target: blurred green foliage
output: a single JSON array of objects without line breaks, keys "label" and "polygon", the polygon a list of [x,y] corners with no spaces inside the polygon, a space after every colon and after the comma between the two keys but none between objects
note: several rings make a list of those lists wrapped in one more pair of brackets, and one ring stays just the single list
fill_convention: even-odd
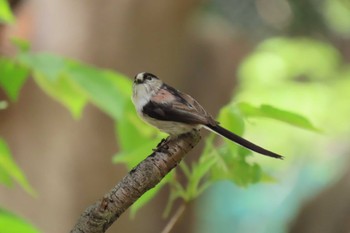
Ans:
[{"label": "blurred green foliage", "polygon": [[[121,151],[112,160],[117,163],[123,163],[130,169],[143,159],[157,144],[165,135],[143,123],[137,116],[131,101],[131,82],[127,77],[111,71],[98,69],[73,60],[46,53],[35,54],[23,49],[23,43],[20,43],[19,54],[13,59],[8,58],[0,60],[0,66],[4,70],[0,83],[12,100],[16,100],[20,89],[28,74],[32,75],[37,84],[49,95],[68,108],[75,119],[80,117],[84,107],[88,103],[92,103],[114,119],[116,123],[116,133]],[[132,208],[133,213],[155,196],[162,186],[167,183],[170,185],[172,192],[167,210],[169,212],[172,202],[179,198],[189,202],[196,198],[214,182],[218,180],[229,180],[241,186],[246,186],[250,184],[266,180],[269,176],[263,172],[257,163],[248,162],[248,158],[252,154],[247,150],[243,149],[230,142],[225,142],[215,146],[215,136],[207,138],[206,148],[199,161],[186,165],[184,161],[180,167],[187,179],[186,184],[179,183],[174,174],[168,175],[159,186],[142,197]],[[236,105],[232,103],[222,109],[219,116],[219,120],[224,126],[240,135],[244,134],[244,114],[248,115],[261,116],[280,120],[304,128],[314,129],[306,119],[294,113],[274,108],[270,106],[264,106],[257,108],[246,104]]]},{"label": "blurred green foliage", "polygon": [[298,114],[293,113],[288,111],[281,110],[274,107],[273,106],[264,104],[259,107],[256,107],[250,104],[245,102],[242,102],[237,105],[239,109],[246,118],[255,117],[262,117],[269,118],[282,121],[298,127],[317,132],[321,131],[314,126],[313,126],[311,122],[306,118]]},{"label": "blurred green foliage", "polygon": [[324,13],[326,20],[327,23],[332,31],[342,36],[349,38],[350,36],[350,1],[346,0],[326,0],[324,6]]},{"label": "blurred green foliage", "polygon": [[[283,107],[293,111],[297,111],[308,118],[317,125],[323,125],[326,132],[331,133],[339,132],[347,128],[344,124],[350,113],[350,109],[346,103],[350,96],[348,91],[350,87],[349,74],[350,76],[350,66],[342,61],[342,57],[339,51],[329,43],[323,42],[308,38],[299,37],[297,38],[273,38],[265,41],[258,46],[254,53],[247,57],[241,66],[239,71],[240,83],[240,91],[237,96],[237,100],[250,102],[256,105],[267,104],[272,104],[277,107]],[[338,114],[329,114],[329,106],[331,106],[332,111]]]},{"label": "blurred green foliage", "polygon": [[0,220],[1,232],[12,233],[39,233],[40,231],[34,227],[29,223],[20,218],[4,209],[0,208]]},{"label": "blurred green foliage", "polygon": [[[9,187],[13,186],[14,180],[28,193],[33,196],[36,196],[36,193],[27,180],[25,176],[21,170],[16,164],[13,159],[9,149],[4,140],[0,138],[0,183]],[[33,227],[22,219],[10,213],[4,209],[0,209],[0,224],[2,232],[15,232],[13,233],[21,232],[25,233],[40,232]]]},{"label": "blurred green foliage", "polygon": [[121,118],[124,111],[124,107],[130,98],[131,88],[130,81],[121,75],[105,70],[101,71],[78,62],[49,54],[42,54],[20,53],[16,59],[17,64],[30,71],[38,85],[48,94],[68,108],[74,117],[79,118],[85,105],[89,102],[99,106],[100,108],[116,120]]},{"label": "blurred green foliage", "polygon": [[10,8],[9,4],[7,0],[0,0],[0,23],[13,23],[14,21],[14,17]]},{"label": "blurred green foliage", "polygon": [[8,58],[0,58],[0,84],[6,92],[10,99],[14,101],[17,100],[18,95],[21,88],[28,76],[28,74],[27,70],[15,64],[14,61]]},{"label": "blurred green foliage", "polygon": [[[348,67],[343,67],[339,52],[329,44],[304,38],[291,39],[283,38],[275,38],[262,43],[245,61],[241,66],[239,73],[242,85],[237,99],[221,109],[218,119],[223,126],[239,135],[245,134],[247,121],[253,118],[260,118],[278,120],[297,127],[315,132],[321,131],[308,120],[320,124],[310,111],[324,112],[324,106],[319,105],[328,103],[335,95],[349,96],[344,85],[350,85],[349,80],[341,79],[350,73]],[[79,118],[87,104],[91,103],[115,120],[115,129],[120,150],[113,158],[113,162],[125,164],[129,169],[145,158],[165,135],[143,123],[137,116],[130,99],[132,83],[127,77],[114,71],[99,69],[74,60],[47,53],[31,53],[27,42],[14,38],[13,43],[18,49],[18,54],[14,57],[1,57],[0,62],[0,86],[5,90],[11,101],[17,101],[21,89],[29,75],[50,96],[59,102],[69,110],[74,118]],[[242,187],[266,181],[271,182],[275,178],[259,166],[260,162],[254,159],[251,152],[225,140],[220,141],[212,134],[206,140],[204,151],[198,160],[188,164],[184,161],[180,164],[180,168],[167,175],[158,186],[145,194],[132,207],[132,215],[149,201],[167,184],[171,189],[168,205],[165,209],[165,215],[168,215],[175,200],[180,199],[189,202],[197,198],[215,182],[225,180]],[[34,192],[22,172],[14,162],[5,142],[0,140],[0,181],[9,186],[15,179],[29,194]],[[24,222],[3,209],[0,213],[0,222],[9,227],[17,221]],[[0,19],[6,22],[13,22],[13,15],[9,13],[6,1],[0,0]],[[186,182],[180,182],[177,178],[177,172],[182,172],[186,178]],[[337,93],[332,93],[326,86],[338,86]],[[332,106],[343,113],[350,110],[338,109],[342,105],[336,103]],[[19,232],[37,232],[28,226]],[[308,99],[312,91],[312,97],[318,96],[317,103]],[[0,109],[4,109],[7,104],[1,104]],[[328,116],[323,112],[324,119]],[[269,137],[274,138],[269,131]],[[329,78],[336,77],[336,81]],[[330,95],[324,97],[325,92]],[[18,228],[24,224],[17,224]],[[243,101],[236,104],[237,100]]]},{"label": "blurred green foliage", "polygon": [[[350,65],[344,62],[339,50],[331,44],[310,38],[300,37],[291,38],[283,37],[267,39],[259,44],[253,52],[243,60],[239,70],[240,87],[235,98],[238,103],[236,106],[246,122],[245,128],[246,136],[254,135],[259,141],[287,154],[287,163],[276,163],[258,158],[247,161],[257,162],[265,169],[260,169],[261,173],[273,174],[273,178],[278,177],[278,184],[273,186],[269,185],[258,185],[242,190],[232,187],[226,182],[217,183],[204,196],[198,209],[198,213],[207,213],[199,217],[198,233],[215,232],[230,233],[234,228],[236,233],[251,232],[261,233],[280,232],[288,232],[288,227],[298,208],[306,199],[318,192],[342,174],[346,156],[341,156],[343,152],[338,148],[344,136],[346,143],[350,129],[349,122],[350,112],[350,106],[348,102],[350,98]],[[272,122],[265,118],[280,120],[304,130],[299,130],[294,127],[277,126]],[[252,171],[250,182],[254,183],[254,174],[259,175],[258,169],[245,168],[246,171]],[[311,136],[309,132],[317,132]],[[245,178],[249,177],[248,173]]]},{"label": "blurred green foliage", "polygon": [[0,183],[1,183],[7,186],[12,186],[13,184],[13,180],[14,180],[19,184],[20,184],[22,188],[30,194],[34,196],[35,192],[33,188],[31,187],[26,178],[19,167],[17,166],[13,160],[9,149],[4,140],[0,138]]},{"label": "blurred green foliage", "polygon": [[[13,186],[15,180],[29,195],[36,196],[36,193],[27,180],[23,172],[16,164],[12,157],[12,155],[5,141],[0,137],[0,183],[9,187]],[[13,59],[2,57],[0,57],[0,85],[5,91],[11,100],[16,101],[20,90],[28,75],[27,71],[23,68],[16,65]],[[0,220],[1,232],[12,233],[16,233],[20,232],[27,233],[38,233],[39,231],[29,223],[4,209],[0,208]],[[7,0],[0,0],[0,23],[14,23],[14,18]],[[0,112],[7,108],[8,102],[0,99]],[[25,42],[21,43],[21,39],[12,41],[17,44],[19,48],[23,50],[25,47]]]}]

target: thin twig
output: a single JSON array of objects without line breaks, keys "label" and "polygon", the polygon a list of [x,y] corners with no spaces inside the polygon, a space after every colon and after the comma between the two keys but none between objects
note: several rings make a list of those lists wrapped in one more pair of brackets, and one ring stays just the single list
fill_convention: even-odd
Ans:
[{"label": "thin twig", "polygon": [[170,233],[173,228],[175,225],[179,220],[184,212],[186,208],[186,206],[184,202],[177,210],[170,220],[169,221],[161,233]]}]

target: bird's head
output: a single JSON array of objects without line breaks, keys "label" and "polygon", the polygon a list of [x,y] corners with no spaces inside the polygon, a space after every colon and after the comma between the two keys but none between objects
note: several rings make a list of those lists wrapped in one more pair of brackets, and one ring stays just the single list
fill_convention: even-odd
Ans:
[{"label": "bird's head", "polygon": [[137,74],[134,79],[134,85],[143,84],[151,84],[149,85],[155,84],[161,82],[158,77],[153,74],[145,72],[144,72]]},{"label": "bird's head", "polygon": [[158,91],[161,87],[163,83],[158,77],[153,74],[145,72],[144,72],[137,74],[134,79],[133,86],[133,90],[134,96],[144,96],[151,95]]}]

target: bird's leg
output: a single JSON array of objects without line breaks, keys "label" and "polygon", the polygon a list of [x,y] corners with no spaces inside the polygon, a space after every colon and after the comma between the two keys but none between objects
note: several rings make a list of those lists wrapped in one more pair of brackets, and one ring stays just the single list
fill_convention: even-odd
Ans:
[{"label": "bird's leg", "polygon": [[156,148],[160,147],[168,141],[169,137],[165,138],[163,138],[157,145],[156,147],[158,147]]}]

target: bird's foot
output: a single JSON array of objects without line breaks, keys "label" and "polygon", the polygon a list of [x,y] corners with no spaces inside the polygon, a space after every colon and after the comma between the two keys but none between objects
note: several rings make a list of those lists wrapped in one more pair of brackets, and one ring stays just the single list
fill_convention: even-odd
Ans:
[{"label": "bird's foot", "polygon": [[151,149],[155,152],[158,152],[165,149],[166,151],[168,148],[168,146],[166,145],[169,141],[169,137],[165,138],[163,138],[158,144],[155,149]]}]

